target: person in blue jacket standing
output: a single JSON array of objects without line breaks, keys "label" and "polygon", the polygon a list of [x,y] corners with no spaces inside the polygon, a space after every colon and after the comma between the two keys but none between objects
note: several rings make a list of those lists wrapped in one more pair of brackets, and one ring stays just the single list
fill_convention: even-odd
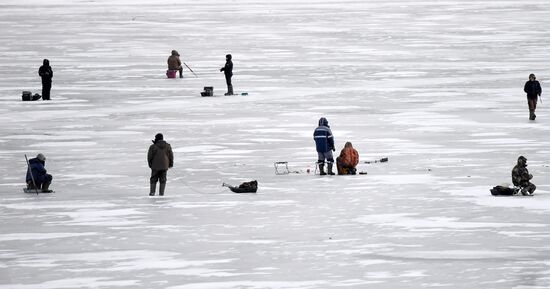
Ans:
[{"label": "person in blue jacket standing", "polygon": [[320,175],[326,175],[324,168],[325,160],[327,161],[328,175],[334,175],[332,170],[334,162],[332,151],[335,151],[334,140],[330,127],[326,118],[323,117],[319,119],[319,126],[315,130],[313,135],[316,144],[316,148],[318,155],[318,164],[320,171]]}]

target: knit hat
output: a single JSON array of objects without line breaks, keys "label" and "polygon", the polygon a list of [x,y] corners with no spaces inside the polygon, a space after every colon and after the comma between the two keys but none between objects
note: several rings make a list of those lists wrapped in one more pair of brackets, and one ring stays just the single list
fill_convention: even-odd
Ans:
[{"label": "knit hat", "polygon": [[155,141],[163,140],[163,134],[161,133],[157,133],[155,136]]},{"label": "knit hat", "polygon": [[45,161],[46,159],[46,157],[41,153],[39,153],[36,157],[37,159],[41,161]]}]

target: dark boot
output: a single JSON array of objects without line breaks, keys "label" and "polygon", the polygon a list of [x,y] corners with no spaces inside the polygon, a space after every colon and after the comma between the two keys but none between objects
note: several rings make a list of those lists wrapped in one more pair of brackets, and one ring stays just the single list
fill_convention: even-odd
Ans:
[{"label": "dark boot", "polygon": [[328,163],[328,174],[331,175],[335,175],[332,170],[333,166],[333,163]]},{"label": "dark boot", "polygon": [[228,92],[223,95],[233,95],[233,89],[232,85],[228,85]]},{"label": "dark boot", "polygon": [[42,184],[42,192],[49,193],[53,192],[51,191],[53,190],[49,190],[49,187],[51,183],[50,182],[46,182]]},{"label": "dark boot", "polygon": [[183,72],[183,68],[181,67],[179,70],[179,78],[183,78],[183,74],[182,76]]},{"label": "dark boot", "polygon": [[166,183],[162,183],[161,181],[159,188],[159,196],[163,196],[164,195]]},{"label": "dark boot", "polygon": [[319,163],[319,166],[318,164],[320,171],[320,175],[326,175],[325,171],[324,170],[324,165],[323,163]]},{"label": "dark boot", "polygon": [[156,187],[156,183],[150,183],[150,194],[148,195],[153,196],[155,195]]},{"label": "dark boot", "polygon": [[530,120],[535,120],[536,116],[534,113],[534,111],[535,110],[531,109],[529,111],[530,116],[529,117]]}]

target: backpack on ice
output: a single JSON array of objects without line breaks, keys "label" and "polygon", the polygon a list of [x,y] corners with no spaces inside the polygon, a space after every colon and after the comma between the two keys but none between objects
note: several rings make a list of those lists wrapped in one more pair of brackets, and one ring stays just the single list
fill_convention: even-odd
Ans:
[{"label": "backpack on ice", "polygon": [[41,95],[40,95],[36,93],[33,96],[32,93],[29,91],[23,91],[22,94],[22,101],[35,101],[41,98]]},{"label": "backpack on ice", "polygon": [[499,185],[492,188],[490,191],[493,196],[512,196],[518,193],[518,190],[515,188],[511,188]]},{"label": "backpack on ice", "polygon": [[258,184],[256,180],[252,181],[243,183],[237,187],[233,186],[223,183],[222,186],[226,186],[227,187],[232,191],[236,193],[255,193],[257,192]]}]

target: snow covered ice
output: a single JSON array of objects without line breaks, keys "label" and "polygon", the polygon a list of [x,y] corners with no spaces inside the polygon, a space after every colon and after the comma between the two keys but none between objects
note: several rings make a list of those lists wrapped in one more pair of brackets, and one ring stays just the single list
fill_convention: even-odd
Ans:
[{"label": "snow covered ice", "polygon": [[[0,289],[103,288],[308,288],[550,288],[550,137],[550,110],[540,102],[536,121],[529,121],[527,105],[522,88],[530,73],[536,73],[544,92],[548,89],[550,7],[546,1],[377,1],[353,0],[233,1],[215,0],[193,1],[133,1],[3,0],[0,6],[0,219]],[[339,151],[347,140],[353,143],[363,161],[389,157],[388,163],[360,164],[358,169],[368,175],[323,177],[305,173],[309,167],[313,172],[316,155],[312,134],[320,116],[328,118]],[[175,168],[169,171],[166,197],[148,197],[147,149],[157,132],[162,132],[175,151]],[[534,197],[492,197],[489,188],[511,180],[510,173],[519,155],[526,156],[537,190]],[[22,194],[26,169],[24,153],[33,158],[39,151],[45,154],[56,194]],[[46,57],[55,71],[50,102],[21,102],[21,90],[41,93],[37,69]],[[221,68],[227,53],[233,54],[235,92],[249,92],[246,96],[199,97],[204,86],[213,86],[215,94],[223,96],[226,86]],[[166,59],[174,48],[199,77],[184,70],[184,79],[165,79]],[[258,194],[235,194],[220,186],[224,182],[236,185],[258,179]],[[274,162],[288,160],[292,175],[275,175]]]}]

